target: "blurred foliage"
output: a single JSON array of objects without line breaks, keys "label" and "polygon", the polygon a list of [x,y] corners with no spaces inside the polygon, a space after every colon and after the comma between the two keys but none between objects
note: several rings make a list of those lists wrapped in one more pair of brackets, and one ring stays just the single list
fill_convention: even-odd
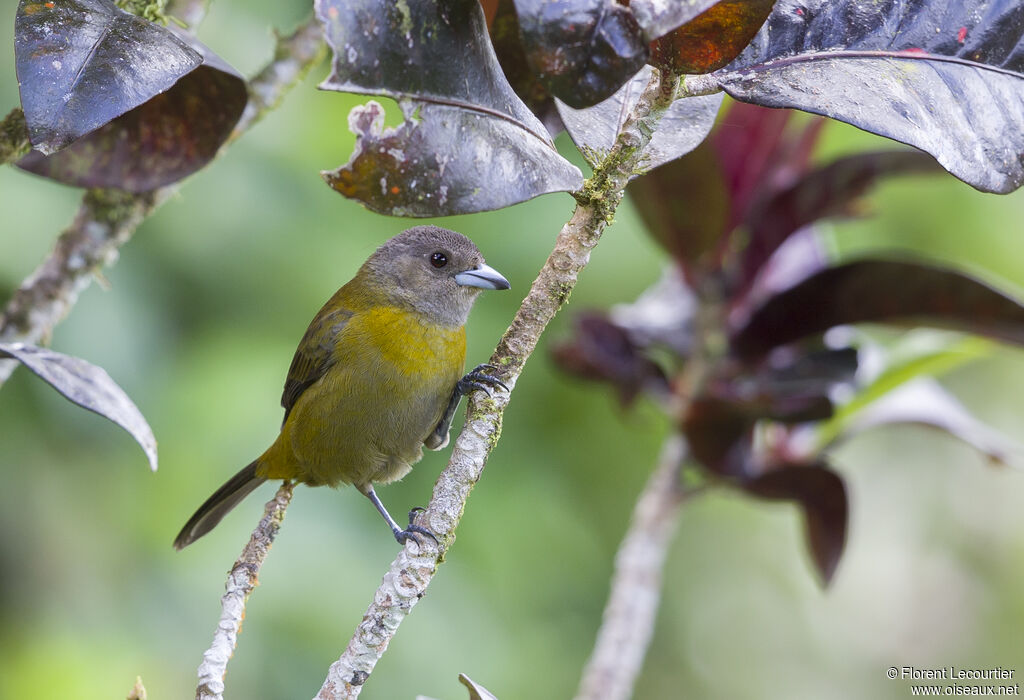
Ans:
[{"label": "blurred foliage", "polygon": [[[147,415],[160,442],[161,470],[149,475],[136,445],[117,428],[67,402],[22,370],[0,392],[0,698],[122,698],[140,674],[152,698],[191,697],[196,667],[214,629],[225,575],[273,490],[269,485],[196,546],[176,554],[170,540],[199,500],[271,442],[282,416],[277,401],[292,350],[314,312],[382,240],[411,223],[374,215],[324,188],[318,171],[347,159],[353,144],[345,116],[358,99],[313,89],[329,70],[325,63],[276,110],[145,223],[106,275],[110,289],[94,283],[53,337],[54,348],[104,366]],[[990,468],[970,449],[921,428],[867,433],[839,451],[835,464],[851,488],[851,529],[846,554],[827,594],[810,577],[796,509],[714,492],[687,505],[668,561],[664,606],[636,698],[905,698],[908,684],[884,678],[888,666],[1016,666],[1024,604],[1024,475]],[[558,318],[518,385],[499,444],[470,503],[459,536],[427,599],[403,627],[364,693],[365,698],[466,697],[456,678],[464,671],[502,698],[570,696],[599,624],[614,552],[668,427],[658,410],[642,401],[625,413],[606,390],[569,379],[552,370],[546,347],[569,331],[569,315]],[[357,623],[396,547],[355,490],[299,489],[250,607],[227,682],[236,698],[312,697]],[[887,182],[869,200],[877,216],[835,225],[827,236],[837,256],[855,256],[876,249],[908,249],[982,276],[1011,293],[1024,296],[1024,194],[993,197],[946,176]],[[468,235],[513,283],[513,292],[480,300],[469,326],[469,363],[487,359],[574,204],[568,195],[550,195],[500,212],[440,220]],[[81,193],[8,168],[0,170],[0,296],[5,298],[40,261],[77,207]],[[631,208],[622,207],[573,295],[570,308],[602,307],[633,298],[658,277],[664,260]],[[267,26],[289,27],[307,11],[303,3],[215,2],[199,36],[246,75],[263,63],[273,43]],[[1010,434],[1021,433],[1024,354],[1002,348],[990,359],[957,369],[945,382],[977,414]],[[425,503],[447,452],[429,454],[410,476],[380,493],[392,510]],[[827,126],[820,159],[887,143],[839,124]],[[0,113],[18,101],[11,52],[0,56]],[[13,2],[0,13],[0,36],[12,36]]]}]

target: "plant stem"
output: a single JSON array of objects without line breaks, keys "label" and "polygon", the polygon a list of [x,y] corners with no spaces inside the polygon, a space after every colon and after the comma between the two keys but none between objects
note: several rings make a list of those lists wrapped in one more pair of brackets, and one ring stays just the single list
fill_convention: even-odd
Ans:
[{"label": "plant stem", "polygon": [[649,479],[635,506],[629,529],[618,550],[608,599],[593,652],[584,670],[575,700],[628,700],[631,696],[653,632],[660,599],[663,568],[667,551],[676,530],[680,506],[686,496],[679,484],[680,469],[686,453],[686,441],[680,434],[672,434],[665,442],[655,470]]},{"label": "plant stem", "polygon": [[230,571],[221,602],[222,611],[210,648],[203,654],[203,660],[198,669],[198,683],[195,700],[222,700],[227,664],[235,648],[244,615],[246,601],[258,583],[258,575],[263,562],[279,530],[293,493],[293,483],[285,481],[271,500],[266,505],[262,519]]}]

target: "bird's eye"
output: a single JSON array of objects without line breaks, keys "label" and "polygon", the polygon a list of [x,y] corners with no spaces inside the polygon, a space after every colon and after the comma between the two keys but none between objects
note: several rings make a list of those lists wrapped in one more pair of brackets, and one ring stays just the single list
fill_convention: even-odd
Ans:
[{"label": "bird's eye", "polygon": [[438,268],[442,268],[448,263],[448,259],[445,253],[438,251],[431,254],[430,261],[433,267]]}]

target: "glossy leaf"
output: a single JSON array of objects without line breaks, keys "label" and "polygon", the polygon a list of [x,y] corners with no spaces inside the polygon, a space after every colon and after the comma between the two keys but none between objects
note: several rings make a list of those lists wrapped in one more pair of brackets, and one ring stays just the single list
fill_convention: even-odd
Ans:
[{"label": "glossy leaf", "polygon": [[489,42],[482,11],[477,0],[411,0],[400,5],[382,0],[316,0],[315,9],[334,54],[331,74],[321,88],[393,97],[401,102],[406,121],[396,129],[383,129],[382,110],[375,102],[352,111],[349,127],[357,134],[356,150],[348,164],[325,176],[332,187],[381,213],[410,216],[436,216],[503,207],[547,192],[577,189],[583,183],[579,170],[556,153],[544,127],[508,85]]},{"label": "glossy leaf", "polygon": [[790,501],[797,503],[803,511],[807,541],[813,561],[825,585],[831,581],[844,549],[848,524],[848,500],[845,485],[841,477],[823,464],[803,466],[785,466],[773,469],[744,483],[743,487],[748,493],[767,500]]},{"label": "glossy leaf", "polygon": [[202,63],[202,55],[165,28],[123,11],[108,0],[70,0],[54,3],[20,0],[15,21],[15,43],[16,65],[22,104],[33,146],[47,156],[164,91]]},{"label": "glossy leaf", "polygon": [[720,0],[632,0],[628,4],[647,37],[651,39],[658,38],[685,23],[689,22],[705,11],[717,4]]},{"label": "glossy leaf", "polygon": [[0,357],[9,357],[18,361],[72,402],[106,418],[129,432],[142,448],[153,471],[157,470],[157,457],[156,442],[151,429],[139,410],[125,393],[109,376],[106,371],[81,359],[55,352],[51,350],[21,343],[0,343]]},{"label": "glossy leaf", "polygon": [[[594,106],[578,110],[556,100],[559,113],[570,135],[592,165],[612,147],[623,125],[651,78],[653,69],[646,66],[609,98]],[[643,151],[643,169],[648,171],[688,153],[703,142],[713,125],[723,97],[719,94],[675,100],[663,115],[650,141]]]},{"label": "glossy leaf", "polygon": [[651,45],[652,63],[657,66],[666,66],[678,73],[691,74],[707,73],[723,67],[739,56],[754,37],[770,14],[775,0],[722,0],[692,19],[656,40]]},{"label": "glossy leaf", "polygon": [[724,90],[737,99],[771,107],[790,107],[829,116],[914,146],[932,154],[951,173],[982,191],[1010,192],[1024,183],[1024,52],[1019,49],[1024,36],[1024,15],[1017,0],[957,0],[951,3],[891,3],[865,8],[860,0],[779,0],[766,25],[739,59],[717,75]]},{"label": "glossy leaf", "polygon": [[[564,129],[551,95],[530,67],[521,40],[518,18],[513,0],[495,0],[493,4],[494,16],[488,23],[491,41],[504,74],[513,90],[545,126],[552,137]],[[489,10],[485,4],[485,14]]]},{"label": "glossy leaf", "polygon": [[384,128],[384,109],[374,100],[363,106],[354,108],[349,116],[349,127],[357,136],[356,148],[348,163],[335,170],[322,172],[325,181],[335,190],[374,211],[395,216],[428,217],[498,209],[547,192],[577,188],[581,184],[579,171],[537,139],[523,139],[521,129],[507,121],[456,107],[407,101],[401,102],[406,122],[395,128]]},{"label": "glossy leaf", "polygon": [[614,0],[515,0],[525,52],[532,69],[551,94],[572,107],[580,109],[599,103],[612,95],[644,65],[649,53],[648,42],[629,7]]},{"label": "glossy leaf", "polygon": [[749,319],[734,331],[731,343],[735,355],[749,359],[762,355],[775,347],[823,332],[836,325],[870,322],[931,326],[974,333],[1024,345],[1024,306],[993,288],[962,273],[909,261],[862,260],[823,270],[772,298],[756,310]]},{"label": "glossy leaf", "polygon": [[663,393],[667,392],[668,382],[662,369],[643,353],[643,349],[635,343],[628,332],[597,313],[577,315],[573,335],[569,341],[558,344],[553,348],[552,355],[559,366],[567,372],[587,379],[607,381],[615,386],[623,404],[630,404],[644,388],[655,388]]},{"label": "glossy leaf", "polygon": [[806,173],[790,186],[754,202],[743,221],[750,240],[742,254],[740,276],[745,281],[750,282],[768,259],[791,234],[810,224],[825,218],[853,214],[853,203],[880,178],[892,175],[942,172],[933,157],[919,151],[904,150],[862,153],[840,158]]},{"label": "glossy leaf", "polygon": [[112,187],[134,192],[147,191],[178,180],[201,168],[214,157],[241,115],[248,98],[245,82],[231,67],[188,34],[156,25],[117,9],[107,0],[75,0],[65,3],[37,3],[22,1],[17,19],[16,52],[21,94],[36,150],[17,163],[20,168],[72,185],[87,187]]}]

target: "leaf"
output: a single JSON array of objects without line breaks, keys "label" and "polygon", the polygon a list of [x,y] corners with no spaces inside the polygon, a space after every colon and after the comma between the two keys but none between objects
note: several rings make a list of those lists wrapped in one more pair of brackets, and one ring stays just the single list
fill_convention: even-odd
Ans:
[{"label": "leaf", "polygon": [[459,673],[459,680],[463,685],[469,689],[470,700],[498,700],[496,696],[489,692],[487,689],[471,680],[467,675]]},{"label": "leaf", "polygon": [[21,0],[16,19],[16,55],[21,97],[33,145],[38,149],[18,163],[20,168],[69,184],[86,187],[113,187],[134,192],[146,191],[179,180],[202,167],[213,158],[239,118],[248,98],[244,80],[227,64],[188,34],[165,28],[119,10],[108,0],[71,0],[52,4]]},{"label": "leaf", "polygon": [[822,463],[811,465],[788,465],[773,469],[741,485],[748,493],[769,500],[793,501],[799,505],[803,511],[807,541],[812,558],[824,584],[829,584],[844,550],[848,523],[848,500],[845,485],[841,477]]},{"label": "leaf", "polygon": [[[438,104],[401,102],[406,122],[396,128],[384,128],[384,109],[374,100],[349,112],[349,127],[357,136],[356,147],[348,163],[333,171],[322,171],[325,181],[344,196],[355,199],[371,210],[388,215],[417,217],[440,216],[497,209],[552,191],[579,188],[580,171],[536,139],[523,139],[521,130],[507,121],[491,118],[476,112]],[[555,170],[561,184],[552,185],[551,174]]]},{"label": "leaf", "polygon": [[400,4],[379,0],[316,0],[315,9],[334,54],[331,75],[320,86],[324,89],[389,96],[400,101],[406,121],[396,129],[383,129],[382,110],[375,102],[354,110],[348,120],[357,137],[356,151],[348,164],[324,176],[332,187],[382,213],[411,216],[435,216],[499,208],[549,192],[578,189],[583,182],[580,171],[556,153],[544,127],[511,89],[489,43],[482,10],[476,0],[408,0]]},{"label": "leaf", "polygon": [[614,0],[515,0],[523,44],[530,67],[550,93],[572,107],[580,109],[596,104],[611,96],[643,66],[649,56],[648,42],[629,7]]},{"label": "leaf", "polygon": [[[546,127],[549,134],[553,137],[564,129],[551,95],[529,66],[521,38],[514,0],[494,0],[494,13],[493,21],[487,21],[491,40],[496,55],[506,78],[515,92]],[[484,4],[485,14],[489,9]]]},{"label": "leaf", "polygon": [[676,73],[689,74],[703,74],[719,69],[734,60],[752,40],[771,12],[775,0],[724,0],[714,4],[702,13],[656,40],[651,44],[652,58],[651,63],[657,66],[668,66]]},{"label": "leaf", "polygon": [[131,434],[146,454],[151,470],[156,471],[157,467],[156,441],[150,428],[142,414],[125,393],[109,376],[106,371],[81,359],[55,352],[51,350],[21,343],[0,343],[0,357],[9,357],[17,360],[75,404],[94,412],[117,424]]},{"label": "leaf", "polygon": [[625,405],[631,404],[642,390],[649,389],[668,394],[668,381],[662,369],[646,355],[625,330],[598,313],[579,314],[575,320],[574,334],[570,340],[558,344],[551,350],[556,363],[565,371],[584,378],[611,382],[616,387],[621,402]]},{"label": "leaf", "polygon": [[631,0],[629,6],[646,36],[652,39],[659,37],[667,33],[685,23],[689,22],[718,3],[720,0]]},{"label": "leaf", "polygon": [[826,331],[833,326],[864,322],[876,322],[903,325],[922,325],[969,332],[1017,344],[1024,344],[1024,306],[987,285],[959,272],[908,261],[861,260],[823,270],[775,296],[754,311],[750,318],[733,331],[731,346],[735,356],[749,360],[762,355],[775,347]]},{"label": "leaf", "polygon": [[[717,156],[709,140],[705,140],[685,157],[670,162],[631,181],[626,189],[648,231],[679,263],[691,283],[695,283],[700,269],[713,267],[711,256],[725,231],[729,204]],[[693,202],[700,202],[700,206],[693,206]]]},{"label": "leaf", "polygon": [[756,420],[733,401],[709,396],[700,396],[691,401],[682,423],[682,429],[694,458],[712,472],[722,475],[744,478],[752,472],[753,428]]},{"label": "leaf", "polygon": [[748,284],[769,258],[791,234],[812,223],[824,218],[851,214],[854,201],[879,179],[888,175],[929,173],[940,171],[933,157],[919,151],[903,150],[892,150],[857,154],[841,158],[806,173],[789,187],[756,201],[745,216],[745,226],[749,235],[749,242],[741,255],[741,280]]},{"label": "leaf", "polygon": [[903,384],[866,406],[850,421],[840,438],[847,439],[861,432],[876,427],[895,424],[915,424],[940,430],[949,434],[982,453],[997,464],[1012,464],[1024,468],[1024,444],[991,427],[975,417],[949,392],[937,381],[928,377],[919,377],[913,381]]},{"label": "leaf", "polygon": [[949,172],[982,191],[1007,193],[1024,183],[1024,53],[1017,48],[1024,37],[1024,15],[1018,0],[956,0],[952,3],[902,2],[865,7],[860,0],[779,0],[766,25],[739,59],[715,75],[723,88],[736,99],[771,107],[791,107],[828,116],[917,147],[933,155]]},{"label": "leaf", "polygon": [[[556,99],[559,113],[573,141],[593,165],[612,148],[622,127],[650,80],[653,72],[651,66],[646,66],[613,95],[594,106],[579,111]],[[720,94],[679,99],[673,102],[663,115],[651,139],[643,151],[642,167],[646,170],[654,169],[691,151],[703,142],[712,127],[722,99]]]}]

